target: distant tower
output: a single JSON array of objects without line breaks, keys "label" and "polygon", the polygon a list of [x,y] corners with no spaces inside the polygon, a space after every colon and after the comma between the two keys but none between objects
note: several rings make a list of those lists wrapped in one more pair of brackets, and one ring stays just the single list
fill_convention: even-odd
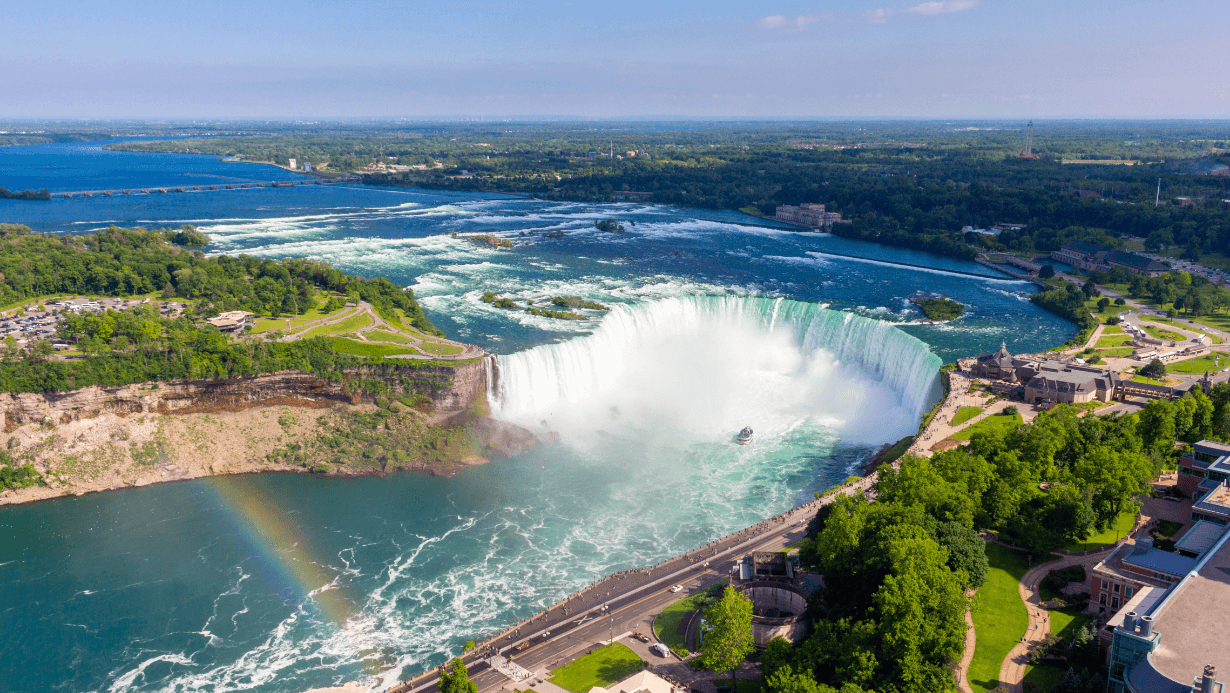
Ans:
[{"label": "distant tower", "polygon": [[614,160],[613,147],[613,140],[610,145],[610,159]]},{"label": "distant tower", "polygon": [[1026,145],[1024,150],[1020,153],[1018,158],[1025,159],[1040,159],[1039,155],[1033,153],[1032,149],[1033,125],[1032,120],[1028,122],[1027,132]]},{"label": "distant tower", "polygon": [[1157,192],[1155,198],[1155,206],[1160,205],[1160,192],[1161,178],[1158,179]]}]

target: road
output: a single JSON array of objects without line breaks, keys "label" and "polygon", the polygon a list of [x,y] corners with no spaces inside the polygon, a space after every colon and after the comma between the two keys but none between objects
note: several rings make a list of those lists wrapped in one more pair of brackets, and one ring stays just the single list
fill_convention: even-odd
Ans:
[{"label": "road", "polygon": [[[652,637],[652,618],[666,606],[726,577],[737,559],[752,551],[777,551],[801,539],[807,524],[819,506],[830,502],[840,495],[865,490],[875,479],[869,477],[832,494],[649,569],[629,571],[609,577],[537,616],[515,633],[503,636],[496,642],[485,643],[464,658],[471,676],[481,691],[495,691],[513,682],[486,664],[484,649],[492,647],[527,670],[539,673],[561,666],[586,651],[627,633],[639,630]],[[432,671],[389,690],[393,692],[434,693],[438,692],[438,673]],[[675,584],[684,584],[684,591],[673,593],[668,590]],[[527,642],[530,646],[518,653],[515,647]]]}]

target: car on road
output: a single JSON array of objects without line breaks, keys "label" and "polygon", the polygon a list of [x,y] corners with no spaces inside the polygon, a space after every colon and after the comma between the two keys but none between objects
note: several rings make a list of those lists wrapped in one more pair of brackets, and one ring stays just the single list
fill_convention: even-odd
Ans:
[{"label": "car on road", "polygon": [[530,647],[530,642],[523,642],[514,648],[517,652],[521,652]]},{"label": "car on road", "polygon": [[675,593],[676,593],[680,592],[683,588],[682,584],[678,584],[673,586],[669,589],[670,592]]},{"label": "car on road", "polygon": [[669,649],[663,644],[659,643],[655,643],[648,649],[653,653],[659,656],[664,658],[669,656]]},{"label": "car on road", "polygon": [[636,631],[634,634],[634,638],[644,643],[650,642],[650,639],[640,631]]}]

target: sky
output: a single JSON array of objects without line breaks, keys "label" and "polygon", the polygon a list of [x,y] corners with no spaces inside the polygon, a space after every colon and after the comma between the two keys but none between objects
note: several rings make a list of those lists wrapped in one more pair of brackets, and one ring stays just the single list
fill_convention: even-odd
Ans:
[{"label": "sky", "polygon": [[656,116],[983,118],[1104,117],[1230,117],[1230,81],[1222,74],[1230,58],[1230,3],[1225,0],[829,0],[587,1],[201,0],[46,0],[40,3],[8,1],[0,13],[0,118],[251,118],[501,116],[651,117]]}]

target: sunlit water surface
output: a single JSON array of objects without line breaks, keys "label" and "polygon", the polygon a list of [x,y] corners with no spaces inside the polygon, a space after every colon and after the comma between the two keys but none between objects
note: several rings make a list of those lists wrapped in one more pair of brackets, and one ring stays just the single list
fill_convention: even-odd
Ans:
[{"label": "sunlit water surface", "polygon": [[[738,213],[629,204],[604,205],[343,185],[0,203],[0,221],[25,223],[41,232],[83,232],[107,227],[195,224],[215,239],[209,252],[325,259],[344,271],[411,285],[433,321],[448,333],[501,355],[500,386],[491,403],[498,415],[531,428],[559,433],[559,442],[444,479],[405,474],[346,481],[283,475],[193,481],[0,509],[1,689],[73,691],[292,691],[362,679],[379,688],[457,653],[465,640],[493,633],[611,571],[647,565],[784,510],[849,475],[877,446],[911,433],[936,395],[935,370],[941,362],[999,346],[1031,351],[1068,338],[1073,328],[1028,303],[1031,285],[1006,279],[976,264],[782,228]],[[13,189],[86,190],[297,178],[279,169],[200,156],[112,153],[90,143],[0,149],[0,185]],[[613,308],[584,322],[559,321],[499,309],[478,300],[486,290],[524,301],[576,294]],[[947,326],[924,325],[908,298],[917,291],[941,292],[967,305],[967,315]],[[516,247],[497,251],[464,239],[480,230],[511,239]],[[755,443],[741,448],[730,440],[744,424],[757,429]],[[592,224],[607,217],[624,221],[626,233],[601,233]]]}]

